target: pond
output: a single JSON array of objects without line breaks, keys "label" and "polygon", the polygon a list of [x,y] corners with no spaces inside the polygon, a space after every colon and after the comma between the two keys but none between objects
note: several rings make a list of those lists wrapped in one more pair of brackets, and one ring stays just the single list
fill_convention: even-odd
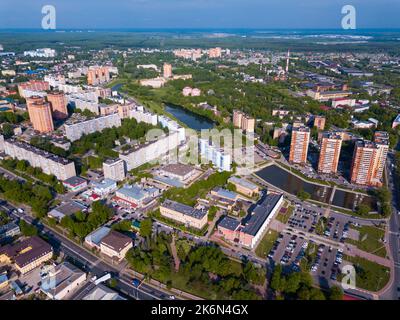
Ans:
[{"label": "pond", "polygon": [[[311,195],[311,199],[324,203],[329,203],[333,190],[332,186],[323,186],[307,182],[276,165],[271,165],[257,172],[256,175],[270,184],[290,194],[297,195],[300,190],[303,190]],[[370,196],[358,194],[341,190],[336,190],[332,201],[332,205],[352,210],[354,211],[359,204],[363,204],[367,205],[376,211],[376,201]]]}]

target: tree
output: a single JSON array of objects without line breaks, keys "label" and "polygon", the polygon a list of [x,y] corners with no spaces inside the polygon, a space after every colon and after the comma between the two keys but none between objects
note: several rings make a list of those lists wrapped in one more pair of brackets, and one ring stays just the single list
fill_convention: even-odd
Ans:
[{"label": "tree", "polygon": [[332,286],[330,289],[329,295],[329,299],[332,300],[343,300],[343,293],[342,289],[338,286]]},{"label": "tree", "polygon": [[284,291],[285,287],[285,280],[283,276],[282,278],[282,267],[279,263],[278,265],[276,265],[272,276],[270,285],[271,289],[272,289],[277,292],[281,292]]},{"label": "tree", "polygon": [[297,197],[301,200],[304,201],[309,199],[312,196],[309,193],[303,190],[301,190],[297,193]]},{"label": "tree", "polygon": [[142,221],[140,225],[140,235],[145,238],[147,238],[151,236],[152,232],[152,220],[149,218],[147,218]]},{"label": "tree", "polygon": [[285,293],[296,293],[299,288],[301,279],[301,277],[300,273],[296,272],[295,272],[293,273],[292,273],[287,277],[285,285]]},{"label": "tree", "polygon": [[357,214],[361,216],[363,216],[368,215],[371,210],[371,209],[368,205],[362,204],[361,204],[357,207],[356,212]]},{"label": "tree", "polygon": [[22,234],[29,237],[38,235],[38,229],[34,226],[29,224],[23,220],[20,220],[19,226]]}]

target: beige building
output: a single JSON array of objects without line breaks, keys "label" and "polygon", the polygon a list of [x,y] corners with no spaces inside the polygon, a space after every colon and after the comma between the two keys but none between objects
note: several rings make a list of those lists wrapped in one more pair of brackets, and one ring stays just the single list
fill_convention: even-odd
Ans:
[{"label": "beige building", "polygon": [[124,180],[126,176],[125,165],[124,161],[121,159],[107,159],[103,164],[104,179],[110,179],[116,181],[120,181]]},{"label": "beige building", "polygon": [[6,245],[0,248],[0,262],[8,264],[14,263],[16,270],[23,274],[24,274],[38,267],[44,263],[52,258],[53,254],[53,248],[46,242],[40,238],[36,236],[27,239],[14,245]]},{"label": "beige building", "polygon": [[87,75],[87,79],[88,85],[93,85],[93,86],[101,84],[110,81],[110,76],[108,67],[104,67],[94,66],[89,68]]},{"label": "beige building", "polygon": [[165,200],[163,204],[159,206],[161,215],[169,219],[176,221],[189,227],[201,230],[207,225],[208,221],[208,212],[205,210],[196,209],[192,207],[176,202],[169,200]]},{"label": "beige building", "polygon": [[33,126],[34,130],[38,131],[41,133],[46,133],[54,131],[54,126],[52,116],[51,107],[49,103],[45,102],[43,98],[39,99],[38,97],[34,97],[34,99],[28,99],[27,106],[28,111],[30,120]]},{"label": "beige building", "polygon": [[318,172],[326,174],[336,174],[339,161],[340,154],[342,142],[342,139],[340,135],[333,133],[323,133],[321,140],[321,147],[319,160],[318,167]]},{"label": "beige building", "polygon": [[172,76],[172,65],[168,63],[164,63],[163,68],[163,77],[166,78],[171,78]]},{"label": "beige building", "polygon": [[300,127],[293,128],[291,138],[291,142],[289,158],[289,162],[302,165],[306,164],[307,160],[308,149],[310,137],[310,131],[308,127],[302,126]]},{"label": "beige building", "polygon": [[233,124],[234,126],[243,130],[247,132],[253,133],[255,129],[255,119],[247,116],[247,115],[242,112],[238,110],[234,110],[233,113]]},{"label": "beige building", "polygon": [[315,127],[319,130],[323,130],[325,129],[326,119],[324,116],[315,116],[314,119],[314,127]]},{"label": "beige building", "polygon": [[66,180],[69,178],[76,176],[75,166],[74,162],[50,153],[37,148],[29,144],[13,139],[4,140],[4,136],[0,136],[0,150],[5,152],[8,155],[19,160],[26,160],[33,167],[41,168],[44,173],[56,176],[60,180]]},{"label": "beige building", "polygon": [[115,258],[120,261],[125,258],[126,253],[133,247],[132,239],[131,238],[120,233],[112,230],[101,240],[100,245],[100,251],[104,254],[114,259]]},{"label": "beige building", "polygon": [[388,148],[388,140],[386,143],[378,138],[374,138],[376,142],[364,141],[356,141],[351,169],[351,182],[357,184],[371,186],[382,186],[382,177],[386,161]]},{"label": "beige building", "polygon": [[228,179],[228,182],[233,184],[236,188],[236,191],[240,193],[248,196],[251,197],[258,194],[259,192],[259,187],[256,185],[244,179],[239,178],[234,176],[232,176],[232,177]]},{"label": "beige building", "polygon": [[67,104],[67,100],[64,93],[62,92],[57,91],[53,91],[53,92],[48,93],[47,98],[48,102],[50,103],[51,107],[52,114],[55,119],[65,119],[68,117]]}]

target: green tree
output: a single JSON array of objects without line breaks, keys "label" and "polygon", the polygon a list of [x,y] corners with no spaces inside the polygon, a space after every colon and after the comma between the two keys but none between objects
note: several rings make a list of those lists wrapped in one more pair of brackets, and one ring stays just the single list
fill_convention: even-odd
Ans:
[{"label": "green tree", "polygon": [[151,236],[152,232],[152,220],[149,218],[148,218],[141,221],[140,228],[140,234],[142,237],[147,238]]},{"label": "green tree", "polygon": [[329,299],[332,300],[343,300],[343,293],[342,289],[338,286],[332,286],[330,289],[329,295]]},{"label": "green tree", "polygon": [[19,225],[21,232],[24,236],[34,236],[38,235],[38,229],[34,226],[28,223],[21,219]]}]

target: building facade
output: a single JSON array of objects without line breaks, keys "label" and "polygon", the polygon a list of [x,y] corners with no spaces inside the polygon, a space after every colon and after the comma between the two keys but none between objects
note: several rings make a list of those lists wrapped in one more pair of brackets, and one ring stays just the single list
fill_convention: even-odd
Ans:
[{"label": "building facade", "polygon": [[205,210],[196,209],[192,207],[176,202],[169,200],[165,200],[163,204],[160,207],[160,214],[165,217],[169,219],[173,220],[190,227],[201,230],[207,225],[208,221],[208,212]]},{"label": "building facade", "polygon": [[126,175],[125,164],[123,160],[121,159],[107,159],[103,164],[103,166],[104,178],[109,179],[111,179],[117,181],[121,181],[125,179]]},{"label": "building facade", "polygon": [[299,127],[293,128],[291,138],[290,152],[289,157],[289,162],[302,165],[306,165],[307,159],[308,149],[310,137],[310,129],[304,126]]},{"label": "building facade", "polygon": [[0,150],[4,151],[8,155],[19,160],[26,160],[33,167],[41,168],[44,173],[56,176],[60,180],[66,180],[69,178],[76,176],[75,166],[74,162],[50,153],[37,148],[29,144],[14,139],[4,140],[4,136],[0,136]]},{"label": "building facade", "polygon": [[334,133],[324,133],[322,136],[321,143],[320,148],[321,146],[318,167],[318,172],[325,174],[336,174],[339,161],[340,154],[342,142],[341,136]]}]

